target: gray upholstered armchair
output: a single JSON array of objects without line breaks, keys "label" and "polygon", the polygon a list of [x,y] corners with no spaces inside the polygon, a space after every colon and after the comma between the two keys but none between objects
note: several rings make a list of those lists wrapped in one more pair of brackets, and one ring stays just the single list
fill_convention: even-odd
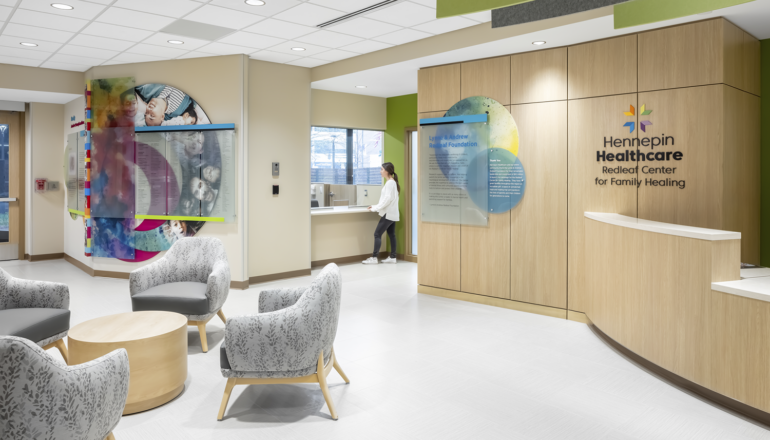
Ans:
[{"label": "gray upholstered armchair", "polygon": [[0,335],[4,335],[21,337],[31,340],[44,349],[56,347],[61,353],[65,361],[68,362],[68,352],[63,340],[70,328],[69,291],[67,285],[59,283],[28,280],[15,278],[0,268]]},{"label": "gray upholstered armchair", "polygon": [[228,379],[217,420],[222,420],[234,385],[309,383],[319,383],[333,419],[337,420],[337,414],[327,386],[327,377],[333,367],[348,384],[349,382],[336,360],[333,349],[339,317],[341,297],[341,278],[339,268],[334,264],[328,264],[309,287],[262,291],[259,298],[259,314],[233,317],[227,322],[225,340],[220,350],[221,373]]},{"label": "gray upholstered armchair", "polygon": [[0,439],[11,439],[90,440],[115,439],[111,432],[119,422],[128,396],[129,374],[128,355],[124,349],[120,349],[87,363],[71,366],[61,364],[28,339],[3,335],[0,339]]},{"label": "gray upholstered armchair", "polygon": [[203,352],[208,352],[205,324],[217,314],[225,324],[226,319],[221,309],[229,293],[231,277],[226,253],[222,242],[216,238],[189,237],[180,239],[174,243],[164,257],[146,266],[131,272],[129,280],[133,311],[162,311],[175,312],[186,316],[189,324],[198,327]]}]

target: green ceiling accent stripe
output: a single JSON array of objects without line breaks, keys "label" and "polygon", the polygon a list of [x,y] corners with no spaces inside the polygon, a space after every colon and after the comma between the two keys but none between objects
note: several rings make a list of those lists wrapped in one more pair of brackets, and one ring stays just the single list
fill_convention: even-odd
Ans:
[{"label": "green ceiling accent stripe", "polygon": [[614,28],[618,29],[652,23],[711,11],[750,2],[755,0],[635,0],[624,3],[614,5]]},{"label": "green ceiling accent stripe", "polygon": [[533,0],[437,0],[437,18],[443,18],[480,12],[529,2]]}]

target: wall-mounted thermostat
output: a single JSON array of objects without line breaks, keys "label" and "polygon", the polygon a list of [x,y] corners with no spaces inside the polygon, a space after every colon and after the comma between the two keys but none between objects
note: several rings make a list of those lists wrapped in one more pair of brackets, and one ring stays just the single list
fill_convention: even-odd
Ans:
[{"label": "wall-mounted thermostat", "polygon": [[273,185],[272,195],[278,195],[279,193],[279,185]]},{"label": "wall-mounted thermostat", "polygon": [[272,175],[275,176],[279,176],[279,162],[272,162]]}]

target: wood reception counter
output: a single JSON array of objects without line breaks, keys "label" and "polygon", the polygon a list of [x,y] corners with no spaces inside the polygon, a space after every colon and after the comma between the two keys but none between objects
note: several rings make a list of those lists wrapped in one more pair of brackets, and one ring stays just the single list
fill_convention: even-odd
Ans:
[{"label": "wood reception counter", "polygon": [[607,213],[585,213],[586,314],[597,333],[621,351],[654,372],[717,403],[767,424],[770,418],[770,276],[741,280],[740,259],[740,233],[667,224]]}]

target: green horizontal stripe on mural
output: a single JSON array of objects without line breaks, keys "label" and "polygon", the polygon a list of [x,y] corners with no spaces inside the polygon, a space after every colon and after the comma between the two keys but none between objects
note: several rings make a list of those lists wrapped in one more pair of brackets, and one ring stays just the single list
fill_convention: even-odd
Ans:
[{"label": "green horizontal stripe on mural", "polygon": [[614,5],[614,28],[618,29],[652,23],[711,11],[754,1],[755,0],[635,0],[624,3]]},{"label": "green horizontal stripe on mural", "polygon": [[529,2],[533,0],[471,0],[437,0],[437,13],[436,18],[443,18],[480,12]]},{"label": "green horizontal stripe on mural", "polygon": [[225,219],[221,217],[206,217],[184,216],[169,216],[147,215],[135,215],[135,219],[150,220],[168,220],[191,221],[196,221],[219,222],[225,222]]},{"label": "green horizontal stripe on mural", "polygon": [[86,214],[82,211],[80,211],[72,209],[68,209],[69,212],[72,213],[83,216]]}]

